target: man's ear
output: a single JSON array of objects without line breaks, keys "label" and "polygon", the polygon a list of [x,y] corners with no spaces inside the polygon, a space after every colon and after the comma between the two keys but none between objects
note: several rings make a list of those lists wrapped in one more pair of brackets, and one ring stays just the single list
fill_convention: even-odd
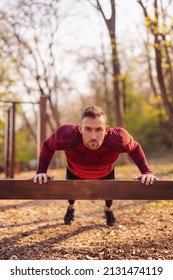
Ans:
[{"label": "man's ear", "polygon": [[82,126],[80,125],[78,125],[79,132],[82,134]]},{"label": "man's ear", "polygon": [[107,134],[109,129],[109,126],[107,124],[106,129],[106,133],[104,134]]}]

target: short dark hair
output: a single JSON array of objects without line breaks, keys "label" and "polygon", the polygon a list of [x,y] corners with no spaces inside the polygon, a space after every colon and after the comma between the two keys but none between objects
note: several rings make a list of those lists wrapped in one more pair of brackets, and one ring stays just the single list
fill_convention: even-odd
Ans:
[{"label": "short dark hair", "polygon": [[91,106],[84,108],[84,110],[82,112],[81,116],[81,120],[85,118],[86,117],[94,118],[98,117],[103,116],[105,120],[105,122],[107,118],[102,108],[94,105],[91,105]]}]

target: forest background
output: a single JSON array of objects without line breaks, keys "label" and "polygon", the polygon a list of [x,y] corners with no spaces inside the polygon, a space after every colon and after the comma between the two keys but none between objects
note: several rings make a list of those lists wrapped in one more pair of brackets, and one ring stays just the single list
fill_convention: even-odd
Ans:
[{"label": "forest background", "polygon": [[[3,0],[0,5],[0,138],[0,166],[4,165],[4,140],[7,108],[9,104],[2,101],[18,101],[17,107],[16,130],[16,143],[15,160],[22,164],[23,169],[28,169],[28,163],[37,157],[37,137],[38,103],[43,96],[47,99],[46,125],[47,136],[59,126],[64,123],[72,123],[77,125],[80,121],[81,110],[88,105],[95,104],[103,107],[108,117],[108,123],[111,127],[118,126],[123,126],[140,142],[146,154],[156,159],[161,158],[166,159],[167,155],[171,153],[173,146],[173,11],[172,0],[155,0],[149,1],[143,0],[101,0],[15,0],[11,1]],[[64,166],[64,159],[60,152],[54,159],[54,167]],[[32,102],[32,104],[20,104],[20,102]]]}]

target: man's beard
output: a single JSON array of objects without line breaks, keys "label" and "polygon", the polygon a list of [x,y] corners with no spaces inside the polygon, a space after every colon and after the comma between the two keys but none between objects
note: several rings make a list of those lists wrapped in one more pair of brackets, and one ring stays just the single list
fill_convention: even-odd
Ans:
[{"label": "man's beard", "polygon": [[90,141],[92,140],[89,141],[86,143],[85,144],[89,149],[94,150],[98,149],[100,147],[100,143],[97,141]]}]

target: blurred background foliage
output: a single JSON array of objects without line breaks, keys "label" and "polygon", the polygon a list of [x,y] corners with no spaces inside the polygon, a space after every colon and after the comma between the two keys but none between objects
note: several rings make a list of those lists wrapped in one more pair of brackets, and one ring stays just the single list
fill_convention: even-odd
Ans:
[{"label": "blurred background foliage", "polygon": [[[77,125],[80,121],[80,113],[83,108],[91,104],[95,104],[103,107],[108,117],[108,123],[111,127],[122,126],[126,128],[142,146],[148,156],[157,158],[171,153],[173,146],[173,43],[173,1],[163,1],[159,0],[145,1],[132,0],[128,1],[114,0],[101,1],[93,0],[76,0],[70,1],[54,0],[44,1],[18,0],[14,1],[2,0],[0,14],[0,113],[0,166],[4,165],[4,152],[6,113],[9,105],[1,101],[33,102],[39,102],[41,96],[47,97],[47,112],[45,112],[47,119],[47,136],[60,125],[66,121]],[[30,168],[28,164],[37,158],[37,123],[39,106],[31,104],[17,104],[16,131],[16,162],[21,163],[22,168]],[[64,166],[65,160],[59,152],[51,166]]]}]

